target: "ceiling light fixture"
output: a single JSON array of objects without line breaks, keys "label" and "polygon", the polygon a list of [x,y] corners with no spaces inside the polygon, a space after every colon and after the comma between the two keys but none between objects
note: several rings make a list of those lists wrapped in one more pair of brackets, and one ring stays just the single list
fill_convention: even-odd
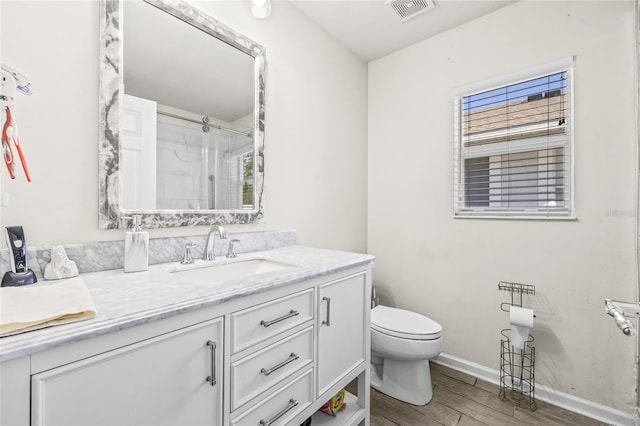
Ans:
[{"label": "ceiling light fixture", "polygon": [[264,19],[268,17],[271,13],[271,4],[270,0],[250,0],[251,6],[252,15],[256,18],[260,19]]}]

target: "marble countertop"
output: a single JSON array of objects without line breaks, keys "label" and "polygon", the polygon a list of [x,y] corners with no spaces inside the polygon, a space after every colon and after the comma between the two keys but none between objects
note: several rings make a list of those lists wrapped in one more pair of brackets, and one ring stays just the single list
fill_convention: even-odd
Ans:
[{"label": "marble countertop", "polygon": [[[180,265],[176,262],[150,266],[148,271],[124,274],[123,269],[81,274],[95,302],[97,313],[93,319],[0,338],[0,362],[59,346],[68,343],[82,340],[187,312],[215,305],[237,298],[284,286],[344,269],[365,264],[375,259],[370,255],[298,246],[289,246],[284,248],[241,254],[235,260],[250,258],[262,258],[295,265],[294,267],[247,277],[242,279],[208,283],[192,278],[187,274],[170,272]],[[221,257],[214,262],[222,264],[231,260]],[[47,285],[56,281],[45,281],[40,285]]]}]

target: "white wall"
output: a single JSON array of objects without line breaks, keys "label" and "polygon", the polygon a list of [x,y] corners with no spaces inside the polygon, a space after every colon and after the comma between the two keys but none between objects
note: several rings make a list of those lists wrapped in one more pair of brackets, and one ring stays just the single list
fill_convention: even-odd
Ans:
[{"label": "white wall", "polygon": [[[630,413],[633,406],[635,338],[624,337],[603,310],[604,297],[636,301],[637,285],[635,255],[636,175],[635,39],[634,2],[596,1],[520,2],[369,64],[369,148],[368,251],[377,257],[373,280],[382,297],[398,306],[419,311],[444,325],[444,352],[497,370],[499,363],[500,329],[508,327],[508,314],[499,310],[500,302],[509,301],[509,293],[499,292],[496,284],[501,280],[534,284],[538,292],[524,303],[535,308],[536,383]],[[453,87],[513,72],[575,54],[575,193],[578,222],[452,219]]]},{"label": "white wall", "polygon": [[[376,256],[375,285],[396,305],[425,313],[445,326],[445,352],[497,369],[499,330],[507,325],[507,315],[498,309],[508,295],[497,291],[499,279],[536,284],[538,294],[526,302],[536,309],[537,381],[555,389],[626,411],[632,410],[634,339],[625,338],[602,311],[604,297],[633,300],[637,297],[634,246],[636,153],[633,2],[521,2],[369,64],[367,93],[367,66],[285,2],[273,2],[273,15],[263,22],[251,18],[245,2],[196,2],[216,18],[267,46],[266,145],[266,211],[264,225],[233,228],[239,230],[296,228],[300,244],[359,251],[367,248]],[[11,205],[0,209],[2,226],[23,224],[30,244],[37,245],[121,239],[121,231],[99,231],[97,220],[98,60],[98,6],[96,1],[1,1],[0,60],[30,77],[36,94],[18,99],[20,134],[34,182],[8,181],[5,169],[0,172],[5,190],[11,194]],[[576,55],[575,88],[576,184],[577,222],[452,220],[452,87],[515,71],[569,55]],[[203,228],[152,230],[151,237],[205,233]],[[367,117],[370,149],[367,162]]]},{"label": "white wall", "polygon": [[[229,230],[297,229],[299,244],[356,251],[366,250],[366,173],[367,65],[312,23],[288,2],[274,2],[271,17],[263,21],[252,19],[247,2],[205,1],[196,4],[216,18],[264,45],[267,51],[266,78],[265,179],[266,202],[264,223],[257,226],[233,226]],[[4,168],[0,173],[6,190],[12,196],[10,205],[1,209],[2,226],[24,225],[29,245],[38,245],[122,239],[122,231],[103,231],[98,228],[97,198],[98,96],[98,1],[6,1],[0,2],[1,26],[0,60],[24,73],[32,82],[36,93],[29,98],[20,96],[17,109],[22,143],[34,181],[28,185],[22,176],[11,182]],[[151,230],[151,237],[200,234],[207,231],[203,227]]]}]

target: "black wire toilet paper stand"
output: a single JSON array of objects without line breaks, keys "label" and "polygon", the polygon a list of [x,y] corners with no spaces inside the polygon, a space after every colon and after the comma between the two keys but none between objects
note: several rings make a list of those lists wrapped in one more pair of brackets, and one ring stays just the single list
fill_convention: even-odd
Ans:
[{"label": "black wire toilet paper stand", "polygon": [[[501,330],[500,365],[500,387],[499,396],[501,400],[509,400],[519,407],[527,407],[532,411],[536,411],[535,390],[535,355],[534,338],[530,333],[522,348],[514,346],[511,341],[511,328]],[[530,294],[535,295],[535,286],[526,284],[506,282],[501,281],[498,285],[499,290],[509,291],[511,295],[511,302],[501,303],[501,310],[509,312],[509,309],[505,309],[505,305],[522,307],[523,294]]]}]

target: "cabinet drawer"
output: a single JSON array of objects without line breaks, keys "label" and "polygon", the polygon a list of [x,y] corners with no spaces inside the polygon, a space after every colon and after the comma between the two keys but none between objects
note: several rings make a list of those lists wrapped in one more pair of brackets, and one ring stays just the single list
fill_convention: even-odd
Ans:
[{"label": "cabinet drawer", "polygon": [[246,426],[260,426],[264,424],[269,424],[273,426],[283,425],[311,404],[313,391],[312,386],[312,370],[310,370],[252,408],[241,415],[231,420],[231,425]]},{"label": "cabinet drawer", "polygon": [[313,318],[313,288],[304,291],[250,308],[231,314],[231,348],[234,353],[252,346],[264,340],[305,322]]},{"label": "cabinet drawer", "polygon": [[261,350],[232,364],[231,369],[231,409],[234,410],[277,383],[291,376],[294,372],[298,371],[311,364],[313,360],[313,328],[310,327],[298,333]]}]

